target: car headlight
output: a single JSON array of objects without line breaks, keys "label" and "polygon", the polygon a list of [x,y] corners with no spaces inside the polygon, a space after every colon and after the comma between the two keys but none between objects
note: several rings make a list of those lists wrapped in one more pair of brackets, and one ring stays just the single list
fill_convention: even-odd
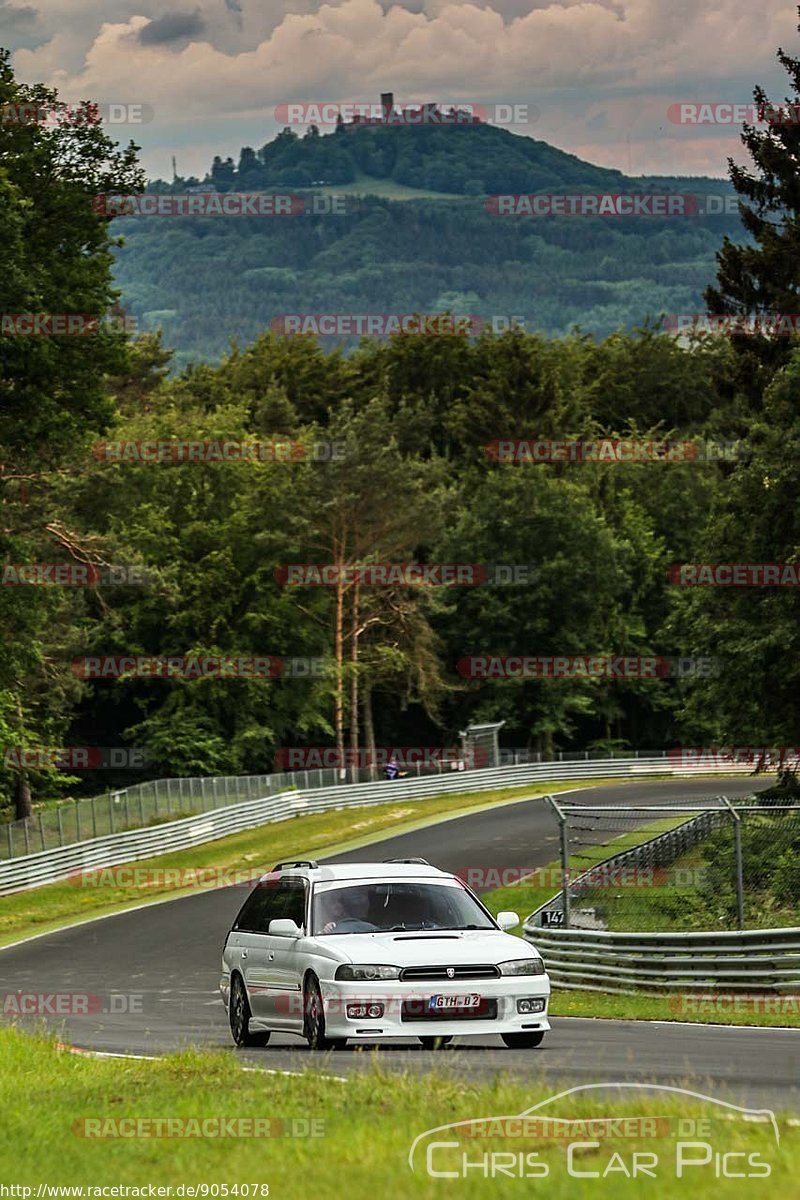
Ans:
[{"label": "car headlight", "polygon": [[354,964],[352,965],[342,965],[336,970],[335,979],[340,980],[364,982],[380,980],[399,979],[400,968],[396,966],[376,964]]},{"label": "car headlight", "polygon": [[512,960],[508,960],[499,964],[499,968],[501,975],[508,976],[521,976],[538,975],[543,974],[545,970],[543,961],[541,957],[528,958]]}]

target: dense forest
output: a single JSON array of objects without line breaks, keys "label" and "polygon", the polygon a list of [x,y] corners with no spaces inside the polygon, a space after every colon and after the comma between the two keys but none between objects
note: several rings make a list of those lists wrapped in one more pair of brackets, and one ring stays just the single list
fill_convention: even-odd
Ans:
[{"label": "dense forest", "polygon": [[[510,228],[470,210],[449,224],[446,210],[373,204],[351,217],[296,221],[302,235],[194,218],[135,228],[119,260],[124,305],[171,308],[176,280],[199,344],[233,331],[236,313],[260,296],[246,345],[235,345],[221,359],[171,371],[170,338],[148,333],[133,339],[111,324],[86,337],[4,337],[0,343],[0,439],[3,564],[83,564],[91,586],[19,582],[11,572],[0,589],[0,742],[5,746],[133,745],[148,751],[150,776],[268,771],[283,746],[331,744],[448,745],[468,721],[503,719],[506,744],[540,749],[795,742],[798,716],[797,588],[676,587],[675,563],[796,563],[800,364],[793,339],[699,337],[687,345],[646,324],[597,336],[583,329],[558,338],[519,329],[473,337],[404,335],[363,342],[350,352],[268,331],[270,312],[325,307],[301,268],[322,272],[347,306],[393,300],[378,311],[415,311],[434,301],[453,311],[521,311],[530,281],[556,323],[572,282],[601,305],[633,286],[650,313],[710,285],[711,229],[609,227],[585,220]],[[106,313],[121,299],[111,276],[118,223],[91,206],[93,195],[144,189],[134,150],[117,148],[96,124],[0,126],[1,312]],[[772,172],[771,179],[733,178],[748,208],[744,244],[726,241],[719,252],[718,282],[699,303],[721,314],[761,310],[795,313],[799,266],[785,251],[797,234],[797,212]],[[469,679],[458,667],[470,655],[702,657],[716,664],[709,674],[651,678]],[[502,439],[596,439],[600,436],[739,443],[737,457],[633,462],[499,461],[490,446]],[[250,678],[142,674],[131,668],[94,680],[78,665],[87,658],[242,656],[322,662],[325,670]],[[524,565],[517,582],[466,587],[363,583],[345,568],[386,563]],[[0,799],[9,814],[70,788],[99,786],[46,768],[21,770],[6,763],[0,770]],[[789,127],[752,135],[749,149],[758,166],[795,151],[800,132]],[[268,448],[236,460],[192,459],[174,446],[226,442]],[[340,581],[332,586],[287,586],[286,565],[334,564]],[[4,55],[0,60],[0,102],[57,101],[50,93],[18,84]],[[122,565],[141,569],[129,583],[105,582]],[[155,442],[168,447],[159,462],[142,449]],[[588,264],[578,285],[565,263]],[[127,771],[114,782],[137,783],[143,774]],[[141,282],[125,281],[134,260]]]}]

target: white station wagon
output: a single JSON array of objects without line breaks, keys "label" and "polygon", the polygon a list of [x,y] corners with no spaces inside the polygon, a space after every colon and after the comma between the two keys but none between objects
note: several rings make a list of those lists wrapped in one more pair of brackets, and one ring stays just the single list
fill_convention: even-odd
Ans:
[{"label": "white station wagon", "polygon": [[496,919],[461,880],[418,859],[322,866],[308,860],[281,863],[260,879],[242,907],[224,944],[221,987],[234,1041],[239,1046],[266,1046],[272,1032],[293,1033],[305,1038],[312,1049],[342,1049],[348,1041],[361,1043],[415,1037],[427,1048],[438,1048],[456,1037],[498,1034],[510,1049],[539,1046],[549,1026],[546,1010],[551,987],[541,957],[530,944],[505,932],[520,923],[516,912],[500,912]]}]

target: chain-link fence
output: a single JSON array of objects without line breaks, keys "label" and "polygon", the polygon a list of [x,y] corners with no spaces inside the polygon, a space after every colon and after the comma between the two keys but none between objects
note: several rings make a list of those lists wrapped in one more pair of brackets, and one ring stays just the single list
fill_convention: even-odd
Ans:
[{"label": "chain-link fence", "polygon": [[[259,775],[158,779],[90,798],[71,800],[41,808],[30,818],[0,824],[0,861],[86,840],[197,814],[245,801],[266,797],[294,788],[320,788],[346,783],[372,782],[382,777],[383,772],[374,767],[346,768],[329,767]],[[421,777],[468,769],[471,764],[463,759],[444,757],[408,764],[402,774]]]},{"label": "chain-link fence", "polygon": [[718,797],[712,804],[598,807],[550,802],[559,825],[560,870],[548,881],[561,889],[535,916],[535,925],[616,932],[666,932],[796,927],[800,924],[800,799],[773,790],[747,799]]}]

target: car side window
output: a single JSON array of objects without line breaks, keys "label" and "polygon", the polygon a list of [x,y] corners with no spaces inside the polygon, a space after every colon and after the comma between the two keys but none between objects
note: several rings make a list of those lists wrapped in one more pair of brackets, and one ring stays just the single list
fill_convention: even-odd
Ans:
[{"label": "car side window", "polygon": [[278,889],[278,905],[280,910],[271,915],[270,919],[281,918],[294,920],[298,927],[304,927],[306,923],[305,915],[306,905],[306,883],[301,879],[283,879]]},{"label": "car side window", "polygon": [[234,927],[238,931],[259,933],[267,931],[269,922],[272,918],[272,913],[277,897],[278,888],[273,883],[269,885],[259,884],[245,903],[236,920]]},{"label": "car side window", "polygon": [[260,884],[245,903],[236,920],[234,929],[242,932],[267,933],[270,921],[282,918],[292,918],[298,926],[305,926],[305,904],[306,888],[303,879],[283,879],[277,883]]}]

